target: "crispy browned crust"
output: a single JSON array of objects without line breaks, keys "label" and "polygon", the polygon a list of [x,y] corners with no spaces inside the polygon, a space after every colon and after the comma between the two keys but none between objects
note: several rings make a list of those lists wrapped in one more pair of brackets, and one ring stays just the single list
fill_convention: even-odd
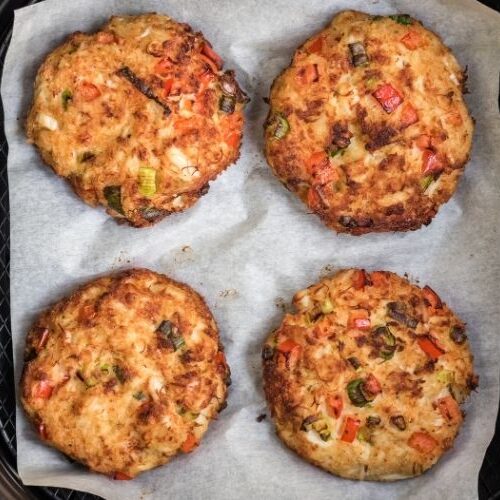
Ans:
[{"label": "crispy browned crust", "polygon": [[[201,33],[196,33],[186,24],[177,23],[168,17],[152,13],[138,16],[115,16],[95,34],[74,33],[60,46],[49,54],[39,69],[35,83],[33,103],[26,122],[28,140],[36,145],[43,160],[60,176],[68,180],[76,194],[91,206],[103,205],[116,220],[138,227],[150,226],[171,213],[181,211],[191,206],[208,190],[209,182],[238,159],[243,129],[243,109],[246,97],[237,84],[233,72],[220,69],[204,54],[205,47],[210,45]],[[140,168],[155,169],[155,193],[140,188]],[[104,189],[118,190],[118,204],[111,201]],[[234,101],[234,109],[221,110],[222,98]]]},{"label": "crispy browned crust", "polygon": [[[29,418],[44,441],[94,471],[131,477],[167,462],[184,447],[190,438],[198,444],[211,421],[225,406],[230,373],[224,357],[215,322],[202,297],[186,285],[145,269],[133,269],[93,281],[59,302],[40,316],[27,335],[24,367],[20,384],[22,404]],[[174,337],[165,335],[159,326],[169,320]],[[180,338],[184,342],[177,346],[174,340]],[[49,393],[43,394],[49,384]]]},{"label": "crispy browned crust", "polygon": [[[335,16],[329,26],[297,48],[290,66],[274,80],[270,93],[270,107],[265,126],[265,153],[269,164],[282,183],[293,192],[332,229],[357,235],[372,232],[413,230],[430,223],[441,205],[449,200],[469,158],[472,143],[473,123],[463,99],[466,76],[451,52],[438,36],[422,26],[419,21],[407,17],[404,25],[389,17],[375,16],[353,11],[344,11]],[[427,135],[433,140],[427,149],[438,155],[443,166],[442,171],[433,173],[435,180],[425,189],[423,166],[423,149],[416,144],[421,135]],[[403,97],[403,103],[390,114],[385,111],[372,93],[385,83],[391,84]],[[339,146],[346,137],[347,132],[348,142],[342,153],[328,159],[320,174],[311,165],[311,156]],[[352,42],[362,42],[369,60],[368,64],[354,67],[349,47]],[[281,140],[275,136],[277,116],[284,116],[290,125],[290,130]],[[403,128],[403,109],[410,104],[417,113],[418,121]],[[421,46],[411,50],[401,41],[411,31],[421,39]],[[301,75],[314,64],[317,71],[317,80],[305,84]],[[323,43],[320,52],[313,46],[320,37]]]},{"label": "crispy browned crust", "polygon": [[[431,307],[423,289],[390,272],[359,273],[363,271],[351,269],[342,271],[296,294],[293,301],[296,311],[285,316],[280,326],[270,334],[263,348],[264,389],[278,435],[286,445],[310,462],[334,474],[351,479],[390,481],[419,475],[436,463],[444,452],[452,447],[463,419],[458,407],[476,386],[478,379],[473,370],[473,358],[466,338],[458,345],[450,336],[453,326],[465,333],[465,325],[443,302],[440,307]],[[367,380],[372,375],[380,385],[380,390],[366,406],[356,406],[348,394],[347,384],[357,379]],[[426,433],[435,447],[425,453],[410,445],[414,433]],[[419,342],[429,335],[444,353],[434,360],[424,352]],[[343,441],[342,436],[348,418],[358,419],[359,427],[353,442]],[[396,341],[389,350],[375,333],[380,326],[388,326]],[[438,402],[449,397],[457,412],[452,419],[444,418]],[[371,324],[365,329],[354,327],[352,317],[366,311]],[[343,407],[338,415],[333,413],[329,398],[339,398]],[[403,304],[403,317],[389,311],[391,301]],[[404,419],[404,429],[398,428],[393,421],[398,416]],[[368,417],[380,418],[379,424],[370,426]],[[291,341],[294,349],[284,347]],[[415,321],[411,326],[401,321]],[[359,277],[364,276],[361,288]]]}]

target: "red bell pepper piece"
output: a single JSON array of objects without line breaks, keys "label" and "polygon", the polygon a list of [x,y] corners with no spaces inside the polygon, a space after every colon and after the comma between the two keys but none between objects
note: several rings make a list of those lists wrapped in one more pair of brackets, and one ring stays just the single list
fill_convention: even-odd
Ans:
[{"label": "red bell pepper piece", "polygon": [[112,478],[114,480],[130,480],[133,478],[122,472],[120,472],[118,471],[113,473]]},{"label": "red bell pepper piece", "polygon": [[363,289],[365,287],[366,283],[366,274],[364,269],[359,269],[354,272],[353,279],[353,285],[354,289],[359,290]]},{"label": "red bell pepper piece", "polygon": [[408,103],[403,106],[401,114],[401,127],[402,129],[406,128],[419,121],[419,118],[417,112],[411,104]]},{"label": "red bell pepper piece", "polygon": [[352,443],[356,437],[356,435],[360,425],[360,420],[349,416],[345,420],[344,427],[340,439],[345,442]]},{"label": "red bell pepper piece", "polygon": [[297,78],[301,84],[306,85],[318,81],[319,77],[318,69],[316,64],[310,64],[306,66],[299,69],[297,73]]},{"label": "red bell pepper piece", "polygon": [[402,37],[400,41],[410,50],[415,50],[421,46],[422,41],[420,36],[419,33],[413,30],[410,30],[407,34]]},{"label": "red bell pepper piece", "polygon": [[43,349],[46,345],[48,341],[49,336],[49,332],[48,328],[44,328],[43,330],[42,328],[40,335],[40,339],[38,343],[38,349]]},{"label": "red bell pepper piece", "polygon": [[426,285],[422,290],[425,301],[432,307],[436,309],[442,308],[442,303],[438,295],[430,287]]},{"label": "red bell pepper piece", "polygon": [[377,88],[372,94],[378,101],[383,108],[387,113],[391,113],[403,102],[403,98],[397,90],[389,83],[385,83]]},{"label": "red bell pepper piece", "polygon": [[37,398],[45,399],[49,399],[51,397],[53,390],[53,386],[46,380],[42,380],[35,386],[34,391],[34,396]]},{"label": "red bell pepper piece", "polygon": [[198,445],[198,442],[195,437],[191,432],[187,437],[183,444],[182,443],[181,450],[185,453],[189,453],[195,449]]},{"label": "red bell pepper piece", "polygon": [[428,336],[421,336],[417,341],[418,345],[431,360],[436,361],[441,356],[445,353],[441,348],[437,346],[433,340]]},{"label": "red bell pepper piece", "polygon": [[438,443],[429,433],[425,432],[414,432],[410,437],[408,441],[408,445],[416,450],[421,453],[426,454],[431,453],[438,444]]},{"label": "red bell pepper piece", "polygon": [[374,375],[370,374],[366,379],[364,383],[364,388],[368,392],[373,395],[376,395],[382,392],[382,387],[380,383],[376,377]]},{"label": "red bell pepper piece", "polygon": [[438,154],[430,149],[426,149],[423,153],[423,173],[425,174],[436,173],[440,173],[444,168],[443,162],[441,160]]},{"label": "red bell pepper piece", "polygon": [[205,42],[202,48],[202,54],[203,54],[215,63],[216,67],[220,70],[221,69],[223,65],[223,61],[221,57],[206,43]]},{"label": "red bell pepper piece", "polygon": [[343,398],[339,395],[330,395],[326,398],[327,406],[327,410],[330,415],[336,418],[339,418],[342,412],[343,408]]},{"label": "red bell pepper piece", "polygon": [[315,40],[311,42],[307,49],[309,53],[317,53],[321,52],[323,45],[323,38],[324,37],[320,36],[315,39]]},{"label": "red bell pepper piece", "polygon": [[371,328],[371,323],[369,317],[368,311],[362,309],[359,309],[351,311],[349,319],[349,326],[356,329],[363,330],[367,330]]},{"label": "red bell pepper piece", "polygon": [[457,402],[451,396],[447,396],[439,399],[436,403],[436,407],[444,418],[449,422],[458,422],[462,420],[462,414],[459,406]]}]

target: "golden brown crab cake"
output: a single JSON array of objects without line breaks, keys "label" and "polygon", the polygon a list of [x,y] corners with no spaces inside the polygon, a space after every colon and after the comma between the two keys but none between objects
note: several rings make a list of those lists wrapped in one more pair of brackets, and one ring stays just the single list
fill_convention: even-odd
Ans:
[{"label": "golden brown crab cake", "polygon": [[473,370],[473,361],[463,323],[429,287],[420,288],[391,272],[371,272],[353,269],[342,271],[296,294],[293,301],[297,312],[285,316],[279,328],[270,335],[263,348],[264,388],[278,434],[285,444],[312,463],[344,478],[391,481],[419,475],[432,466],[453,443],[463,419],[460,405],[477,385],[478,379]]},{"label": "golden brown crab cake", "polygon": [[225,406],[230,374],[219,338],[216,323],[200,295],[187,286],[146,269],[135,269],[99,279],[87,284],[43,314],[28,333],[25,354],[25,364],[21,381],[21,400],[30,420],[35,426],[41,439],[94,471],[111,475],[117,479],[129,479],[142,472],[166,463],[180,451],[188,453],[198,445],[209,424]]},{"label": "golden brown crab cake", "polygon": [[26,127],[29,140],[37,146],[44,160],[59,175],[67,179],[77,194],[89,205],[104,205],[111,216],[139,227],[150,225],[172,212],[181,211],[192,205],[208,190],[209,182],[238,158],[243,126],[243,109],[246,97],[237,84],[233,71],[223,71],[223,61],[200,32],[196,33],[186,24],[180,24],[163,15],[114,16],[95,34],[75,33],[49,55],[39,70],[35,83],[34,98]]},{"label": "golden brown crab cake", "polygon": [[270,96],[270,109],[265,128],[265,151],[268,162],[279,179],[332,229],[357,235],[374,231],[400,231],[413,230],[430,223],[440,206],[452,196],[470,154],[473,124],[463,99],[466,75],[451,52],[437,36],[422,26],[420,22],[406,15],[373,16],[359,12],[345,11],[335,16],[328,27],[303,44],[295,53],[291,64],[273,83]]}]

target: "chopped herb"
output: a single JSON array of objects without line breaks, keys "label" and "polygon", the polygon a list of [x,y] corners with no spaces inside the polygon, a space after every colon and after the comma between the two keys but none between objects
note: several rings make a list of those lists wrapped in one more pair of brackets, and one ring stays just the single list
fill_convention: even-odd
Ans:
[{"label": "chopped herb", "polygon": [[407,14],[403,14],[399,15],[392,15],[388,16],[389,18],[398,23],[404,25],[411,25],[413,22],[411,17]]},{"label": "chopped herb", "polygon": [[105,373],[108,374],[110,370],[110,365],[108,364],[104,364],[100,366],[100,370]]},{"label": "chopped herb", "polygon": [[85,385],[87,389],[95,386],[97,382],[94,380],[90,378],[86,378],[82,370],[77,370],[76,374],[78,379],[82,381]]},{"label": "chopped herb", "polygon": [[185,346],[185,342],[182,336],[172,336],[171,338],[174,346],[174,350],[176,350],[176,351],[184,346]]},{"label": "chopped herb", "polygon": [[119,213],[123,215],[124,213],[121,201],[121,186],[106,186],[103,191],[104,197],[105,197],[109,207]]},{"label": "chopped herb", "polygon": [[437,380],[441,383],[445,385],[452,384],[454,381],[454,372],[450,370],[442,370],[437,373]]},{"label": "chopped herb", "polygon": [[174,328],[173,323],[168,320],[165,320],[159,325],[158,330],[166,336],[170,336],[172,333]]},{"label": "chopped herb", "polygon": [[235,110],[236,99],[233,97],[226,95],[222,95],[219,101],[219,109],[223,112],[227,114],[232,114]]},{"label": "chopped herb", "polygon": [[145,396],[143,392],[142,391],[138,391],[133,394],[133,396],[136,400],[140,400],[138,401],[145,399]]},{"label": "chopped herb", "polygon": [[256,421],[260,423],[261,422],[265,419],[266,419],[266,414],[260,414],[256,419]]},{"label": "chopped herb", "polygon": [[323,441],[328,441],[331,437],[331,433],[327,422],[321,416],[317,415],[312,415],[303,420],[301,427],[301,430],[306,431],[315,430]]},{"label": "chopped herb", "polygon": [[357,357],[351,357],[347,358],[347,360],[356,371],[361,365],[361,363]]},{"label": "chopped herb", "polygon": [[362,442],[365,442],[371,444],[372,436],[372,431],[367,426],[363,426],[359,428],[357,435],[357,439]]},{"label": "chopped herb", "polygon": [[113,365],[113,371],[116,377],[120,383],[124,383],[127,380],[128,376],[126,370],[124,369],[119,365]]},{"label": "chopped herb", "polygon": [[330,158],[333,158],[339,155],[344,155],[346,148],[340,148],[336,146],[332,146],[332,147],[327,148],[326,152]]},{"label": "chopped herb", "polygon": [[432,183],[434,180],[434,176],[432,175],[427,175],[420,180],[420,185],[423,192],[425,192]]},{"label": "chopped herb", "polygon": [[455,343],[460,345],[464,343],[467,339],[467,337],[465,333],[465,329],[461,326],[459,325],[455,325],[450,329],[450,333],[449,335],[451,340]]},{"label": "chopped herb", "polygon": [[280,113],[276,113],[271,121],[271,125],[274,126],[273,136],[277,139],[282,139],[288,134],[290,130],[290,126],[288,121],[284,115]]},{"label": "chopped herb", "polygon": [[373,330],[372,335],[372,341],[375,346],[377,350],[378,355],[385,360],[391,359],[394,355],[396,348],[396,340],[394,336],[390,330],[388,326],[379,326]]},{"label": "chopped herb", "polygon": [[376,416],[368,416],[366,420],[366,425],[369,427],[374,427],[378,426],[381,422],[381,421],[380,417]]},{"label": "chopped herb", "polygon": [[379,80],[379,78],[375,77],[371,77],[366,80],[365,84],[368,89],[373,89],[378,82]]},{"label": "chopped herb", "polygon": [[186,345],[182,335],[179,334],[178,329],[172,322],[168,320],[164,320],[158,328],[157,332],[159,332],[164,340],[176,351],[180,349]]},{"label": "chopped herb", "polygon": [[147,197],[151,197],[155,194],[157,189],[156,184],[156,170],[152,168],[146,167],[140,167],[139,170],[139,190],[140,194]]},{"label": "chopped herb", "polygon": [[96,155],[90,151],[86,151],[80,154],[79,154],[77,158],[79,163],[84,163],[90,161],[94,159]]},{"label": "chopped herb", "polygon": [[328,314],[332,312],[333,312],[334,308],[332,301],[331,302],[330,298],[327,298],[322,302],[321,307],[321,312],[324,314]]},{"label": "chopped herb", "polygon": [[66,89],[61,93],[61,98],[63,109],[66,110],[68,109],[69,101],[71,101],[73,97],[72,93],[70,90]]},{"label": "chopped herb", "polygon": [[355,379],[348,383],[347,388],[348,395],[351,401],[354,405],[358,407],[362,407],[368,404],[368,400],[367,400],[363,391],[364,379]]}]

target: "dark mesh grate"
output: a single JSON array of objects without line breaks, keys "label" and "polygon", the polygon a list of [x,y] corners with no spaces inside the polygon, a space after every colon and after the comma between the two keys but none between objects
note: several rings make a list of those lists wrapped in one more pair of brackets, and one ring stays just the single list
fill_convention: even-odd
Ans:
[{"label": "dark mesh grate", "polygon": [[[0,100],[0,462],[5,462],[11,470],[15,470],[16,464],[15,411],[16,402],[14,390],[15,384],[13,375],[9,290],[10,283],[9,272],[9,215],[8,186],[6,164],[8,150],[3,128],[3,109]],[[484,500],[500,499],[500,417],[497,421],[497,433],[487,452],[479,478],[479,499]],[[0,2],[0,71],[2,66],[10,38],[13,15],[13,10],[29,4],[36,3],[40,0],[12,0]],[[28,487],[26,491],[26,498],[68,500],[99,500],[100,497],[86,493],[60,488],[50,488]],[[496,0],[482,0],[482,2],[500,11],[500,3]]]}]

